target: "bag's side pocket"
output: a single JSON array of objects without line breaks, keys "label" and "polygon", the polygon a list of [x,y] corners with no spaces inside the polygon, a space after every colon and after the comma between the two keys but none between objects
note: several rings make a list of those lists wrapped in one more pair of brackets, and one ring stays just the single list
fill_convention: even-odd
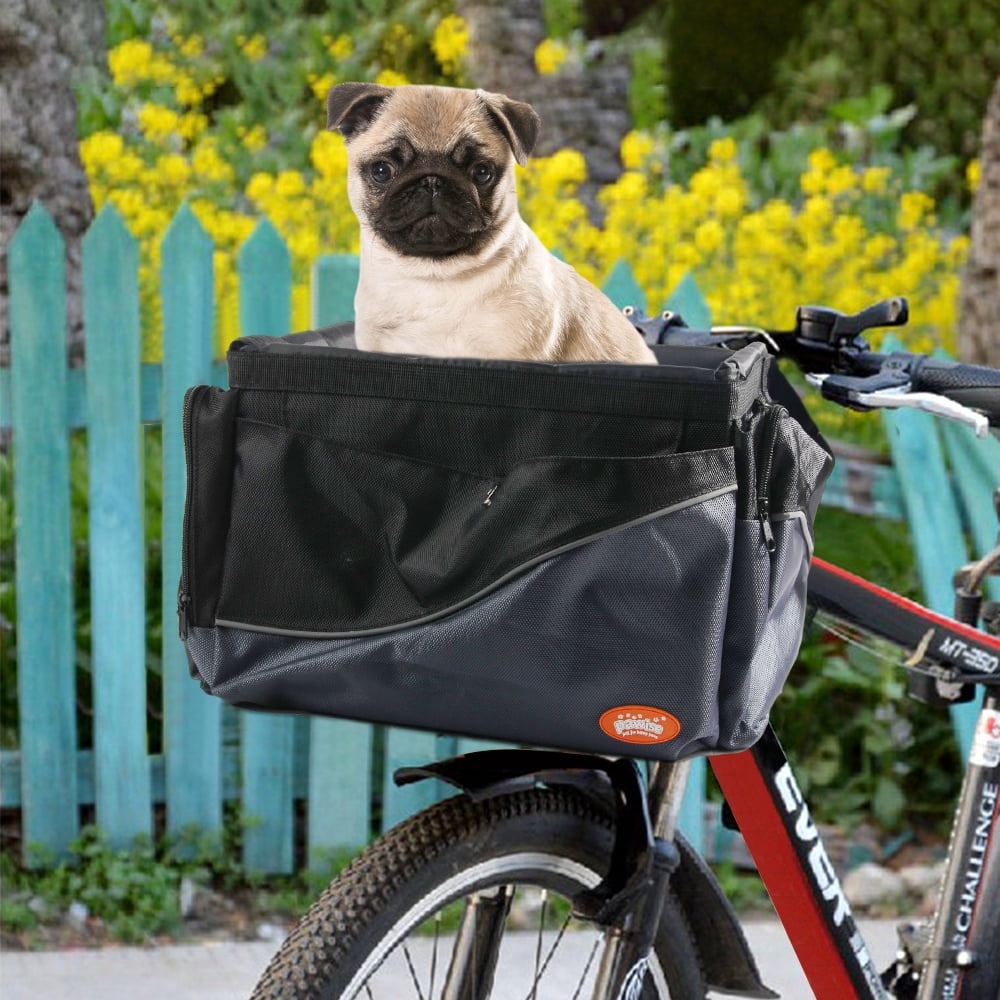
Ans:
[{"label": "bag's side pocket", "polygon": [[745,441],[745,454],[753,454],[752,476],[736,526],[732,581],[726,627],[719,700],[720,722],[720,749],[739,750],[753,744],[766,726],[770,709],[780,692],[798,653],[805,616],[807,581],[812,549],[811,524],[821,489],[832,465],[832,458],[810,438],[783,407],[771,405],[760,411]]},{"label": "bag's side pocket", "polygon": [[239,391],[201,385],[191,388],[184,398],[183,429],[186,466],[186,489],[182,541],[182,564],[178,598],[179,627],[183,639],[191,626],[212,625],[219,596],[226,538],[229,526],[236,416]]}]

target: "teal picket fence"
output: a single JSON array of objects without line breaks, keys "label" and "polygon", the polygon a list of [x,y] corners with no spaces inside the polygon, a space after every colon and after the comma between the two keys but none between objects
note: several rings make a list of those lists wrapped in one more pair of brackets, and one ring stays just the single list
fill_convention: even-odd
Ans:
[{"label": "teal picket fence", "polygon": [[[213,244],[190,209],[182,207],[163,238],[161,260],[163,363],[141,363],[137,245],[114,210],[105,207],[83,241],[83,272],[86,366],[70,369],[65,362],[65,281],[62,239],[45,209],[35,205],[9,244],[12,368],[0,370],[0,427],[11,430],[14,459],[18,730],[15,744],[0,751],[0,807],[20,809],[24,845],[58,857],[79,834],[83,806],[116,845],[163,826],[172,835],[193,827],[210,834],[221,832],[226,801],[236,803],[249,822],[243,838],[245,866],[258,872],[289,872],[302,858],[316,868],[330,852],[350,851],[443,793],[431,781],[397,789],[391,777],[395,768],[490,745],[483,741],[345,721],[235,712],[204,694],[191,678],[176,630],[175,595],[179,577],[184,483],[181,411],[184,391],[195,383],[225,384],[224,364],[213,357]],[[893,417],[899,470],[845,458],[827,489],[825,501],[852,509],[934,526],[917,545],[932,605],[948,610],[938,567],[960,563],[967,523],[981,548],[990,532],[985,484],[1000,469],[997,442],[987,456],[952,427],[942,434],[916,413]],[[272,224],[264,218],[238,255],[242,333],[278,335],[289,332],[292,283],[290,254]],[[92,737],[81,746],[74,591],[74,535],[71,525],[70,434],[85,428],[91,620],[89,671]],[[162,647],[158,669],[147,670],[147,557],[153,538],[147,538],[143,426],[162,424]],[[315,262],[312,279],[312,322],[319,327],[352,318],[358,258],[326,255]],[[664,305],[703,327],[711,319],[694,281],[685,279]],[[647,306],[630,269],[620,262],[603,286],[615,303]],[[905,456],[930,454],[933,441],[943,486],[927,499],[918,481],[927,474]],[[683,823],[690,836],[701,840],[702,804],[697,780],[685,806]],[[949,523],[923,505],[942,499],[952,505]],[[958,473],[956,492],[946,471],[948,460]],[[151,732],[159,725],[158,748],[151,753]],[[147,689],[154,676],[163,691]]]}]

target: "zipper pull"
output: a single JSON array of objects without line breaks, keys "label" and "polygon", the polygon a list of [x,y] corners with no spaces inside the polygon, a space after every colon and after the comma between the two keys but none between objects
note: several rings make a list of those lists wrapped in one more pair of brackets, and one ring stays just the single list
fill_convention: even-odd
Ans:
[{"label": "zipper pull", "polygon": [[760,496],[758,503],[758,512],[762,530],[763,538],[768,552],[773,553],[776,549],[776,544],[771,526],[769,521],[768,510],[768,498],[765,496]]},{"label": "zipper pull", "polygon": [[186,641],[189,633],[189,622],[188,607],[191,601],[190,595],[182,591],[179,591],[177,609],[179,635],[182,641]]}]

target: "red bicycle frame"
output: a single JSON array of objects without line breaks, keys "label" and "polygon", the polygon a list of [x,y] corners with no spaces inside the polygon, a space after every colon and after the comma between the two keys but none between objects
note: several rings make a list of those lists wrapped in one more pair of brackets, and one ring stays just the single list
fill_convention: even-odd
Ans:
[{"label": "red bicycle frame", "polygon": [[[780,744],[770,727],[758,743],[744,753],[710,758],[711,765],[817,999],[832,1000],[884,998],[888,995],[855,922],[844,894]],[[922,984],[920,995],[982,1000],[985,995],[975,983],[973,943],[999,932],[1000,888],[994,875],[1000,866],[998,836],[1000,769],[989,757],[978,759],[973,751],[951,849],[954,860],[946,884],[926,977],[931,974],[936,985]],[[819,559],[813,561],[809,584],[810,604],[868,632],[920,653],[921,660],[960,683],[1000,684],[1000,639],[936,613]],[[986,709],[983,718],[999,717],[997,712]],[[970,971],[962,970],[962,961],[970,962]]]}]

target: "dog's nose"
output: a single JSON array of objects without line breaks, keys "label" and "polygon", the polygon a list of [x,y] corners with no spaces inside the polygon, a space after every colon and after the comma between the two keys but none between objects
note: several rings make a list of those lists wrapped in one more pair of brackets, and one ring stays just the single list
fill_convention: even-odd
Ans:
[{"label": "dog's nose", "polygon": [[444,184],[443,178],[437,175],[432,174],[428,174],[421,179],[421,185],[429,190],[433,194],[438,193],[442,188]]}]

